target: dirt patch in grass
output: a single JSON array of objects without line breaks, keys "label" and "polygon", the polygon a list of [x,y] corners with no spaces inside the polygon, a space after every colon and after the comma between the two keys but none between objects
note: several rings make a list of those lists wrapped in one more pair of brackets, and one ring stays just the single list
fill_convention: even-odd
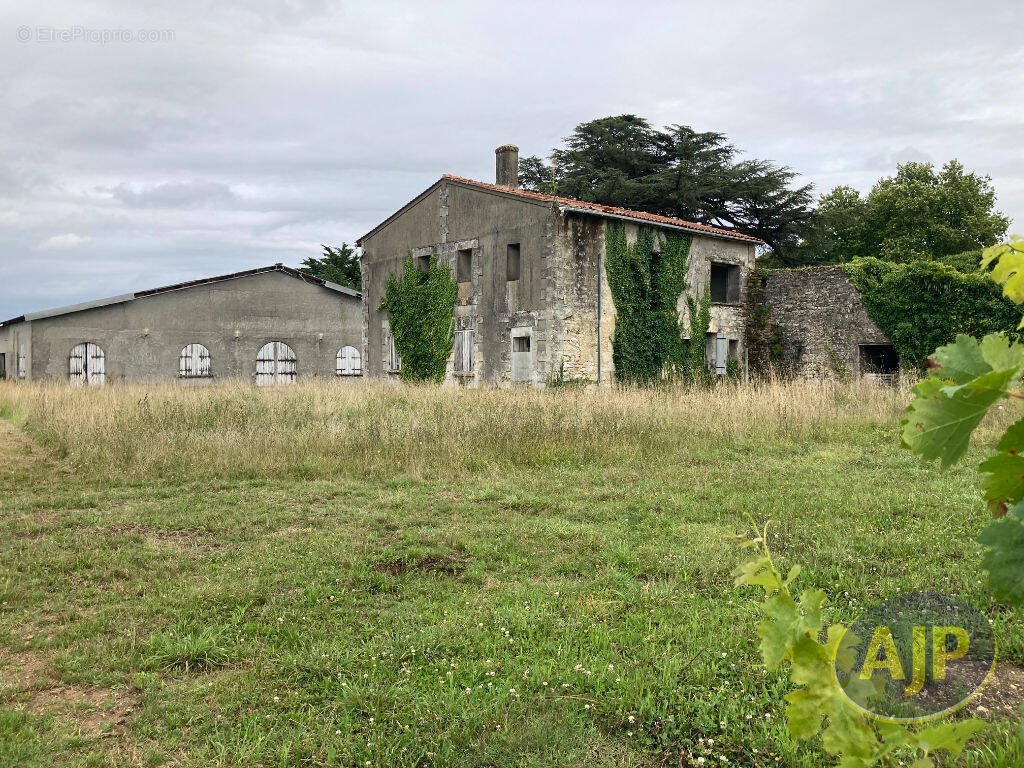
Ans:
[{"label": "dirt patch in grass", "polygon": [[143,524],[116,524],[103,527],[101,531],[104,536],[140,536],[149,544],[158,548],[170,546],[183,548],[212,549],[217,547],[203,532],[191,529],[175,529],[159,528]]},{"label": "dirt patch in grass", "polygon": [[95,688],[85,686],[62,684],[49,654],[41,651],[3,653],[3,685],[0,689],[0,699],[16,710],[26,710],[34,714],[55,714],[73,724],[83,735],[108,737],[121,735],[125,732],[127,720],[138,705],[138,693],[125,689]]},{"label": "dirt patch in grass", "polygon": [[59,677],[50,662],[49,654],[37,651],[22,651],[20,652],[3,652],[0,656],[0,669],[2,673],[0,688],[0,695],[4,695],[44,686],[51,686],[57,684]]},{"label": "dirt patch in grass", "polygon": [[426,573],[440,573],[454,577],[458,577],[464,574],[467,568],[465,557],[455,554],[442,556],[432,555],[421,558],[403,558],[375,563],[373,567],[376,571],[396,576],[406,575],[411,572]]},{"label": "dirt patch in grass", "polygon": [[971,702],[970,706],[979,716],[1015,719],[1020,718],[1020,708],[1024,701],[1024,668],[1008,662],[1000,662],[988,683],[982,690],[978,697]]},{"label": "dirt patch in grass", "polygon": [[25,703],[26,708],[35,713],[51,712],[71,721],[86,735],[106,738],[124,735],[128,721],[138,704],[138,693],[124,689],[92,688],[70,685],[61,685],[32,693]]}]

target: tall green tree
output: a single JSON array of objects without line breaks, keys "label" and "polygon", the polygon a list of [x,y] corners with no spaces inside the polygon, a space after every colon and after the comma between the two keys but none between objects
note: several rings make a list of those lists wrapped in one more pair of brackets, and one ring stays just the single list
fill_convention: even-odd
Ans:
[{"label": "tall green tree", "polygon": [[867,213],[867,202],[856,189],[848,186],[838,186],[820,198],[812,220],[812,226],[800,249],[800,261],[827,263],[841,263],[865,254],[864,236]]},{"label": "tall green tree", "polygon": [[299,268],[302,271],[324,280],[359,290],[361,289],[361,270],[358,252],[345,242],[339,248],[322,244],[323,254],[321,258],[311,257],[304,260]]},{"label": "tall green tree", "polygon": [[800,250],[800,259],[805,261],[840,262],[861,256],[899,262],[942,259],[968,251],[975,251],[996,244],[1006,233],[1009,220],[995,209],[995,193],[990,177],[969,172],[956,160],[950,160],[938,172],[932,164],[911,162],[899,165],[895,176],[881,179],[864,199],[850,187],[838,187],[822,197],[814,216],[811,229]]},{"label": "tall green tree", "polygon": [[738,160],[739,151],[719,132],[699,132],[687,126],[673,125],[660,130],[636,115],[618,115],[582,123],[552,152],[550,164],[537,157],[524,157],[520,163],[520,184],[525,188],[600,203],[648,211],[728,228],[761,237],[781,259],[794,254],[811,218],[811,186],[794,185],[796,175],[789,169],[764,160]]}]

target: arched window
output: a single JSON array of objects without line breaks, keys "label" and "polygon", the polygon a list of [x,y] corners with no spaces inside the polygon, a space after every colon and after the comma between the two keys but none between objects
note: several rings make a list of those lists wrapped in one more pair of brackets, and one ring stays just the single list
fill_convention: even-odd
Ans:
[{"label": "arched window", "polygon": [[183,347],[179,357],[179,378],[208,378],[212,376],[210,351],[203,345],[193,343]]},{"label": "arched window", "polygon": [[293,383],[297,375],[297,359],[293,350],[286,343],[274,341],[266,344],[259,351],[256,362],[256,385],[261,386],[282,383]]},{"label": "arched window", "polygon": [[89,342],[76,345],[72,350],[69,356],[69,381],[74,385],[102,385],[105,381],[105,356],[103,350],[96,344]]},{"label": "arched window", "polygon": [[336,374],[340,376],[361,376],[361,360],[359,351],[355,348],[351,346],[345,346],[337,353],[336,368]]}]

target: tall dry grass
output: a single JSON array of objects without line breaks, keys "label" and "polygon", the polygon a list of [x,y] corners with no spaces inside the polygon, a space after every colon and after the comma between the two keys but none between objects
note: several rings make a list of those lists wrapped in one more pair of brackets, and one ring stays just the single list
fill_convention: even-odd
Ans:
[{"label": "tall dry grass", "polygon": [[37,441],[74,466],[102,478],[202,477],[253,478],[281,476],[390,475],[403,472],[414,476],[454,475],[491,466],[543,464],[552,462],[657,461],[698,445],[713,448],[742,441],[750,444],[841,436],[863,427],[892,425],[909,400],[908,391],[837,383],[778,381],[753,386],[723,385],[712,389],[686,388],[575,390],[477,389],[401,386],[363,382],[315,382],[262,390],[239,382],[204,388],[185,388],[171,384],[78,389],[55,383],[0,382],[0,415],[20,424]]}]

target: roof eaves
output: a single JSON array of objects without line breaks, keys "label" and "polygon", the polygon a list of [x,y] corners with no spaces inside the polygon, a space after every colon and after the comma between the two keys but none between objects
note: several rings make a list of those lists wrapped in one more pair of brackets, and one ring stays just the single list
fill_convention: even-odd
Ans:
[{"label": "roof eaves", "polygon": [[732,240],[752,244],[764,242],[757,238],[739,233],[734,234],[724,230],[697,225],[684,222],[670,222],[625,214],[606,211],[587,207],[567,205],[559,205],[559,210],[605,217],[637,223],[641,223],[663,228],[678,230],[713,238]]}]

